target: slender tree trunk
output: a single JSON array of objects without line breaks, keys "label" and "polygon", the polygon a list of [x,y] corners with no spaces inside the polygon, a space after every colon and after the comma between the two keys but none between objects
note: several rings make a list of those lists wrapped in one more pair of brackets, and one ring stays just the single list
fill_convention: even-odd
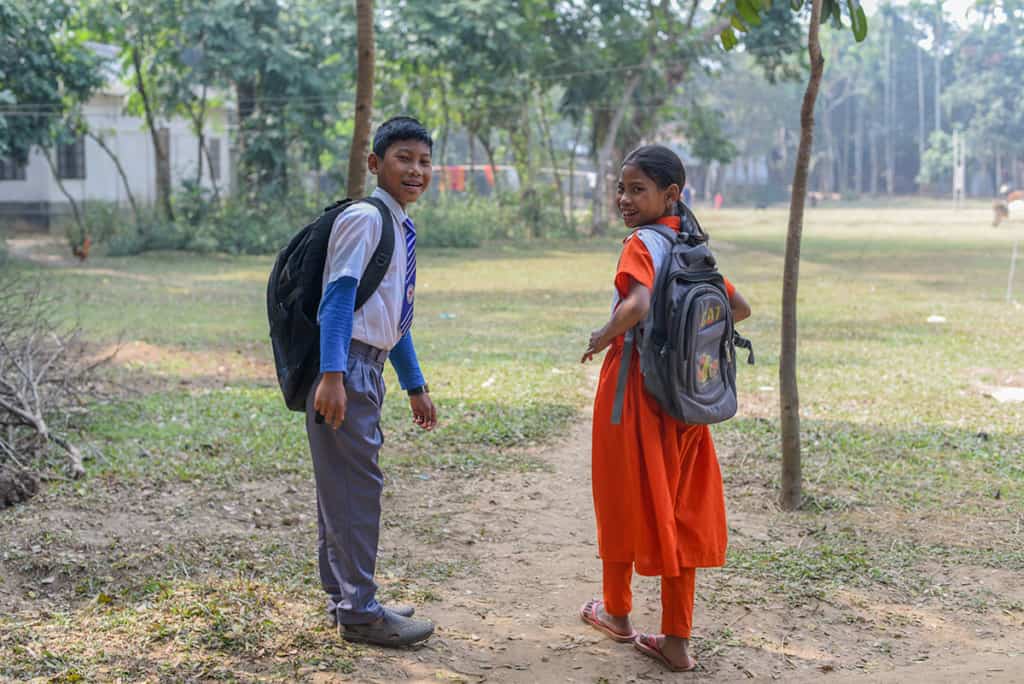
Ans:
[{"label": "slender tree trunk", "polygon": [[368,155],[373,101],[375,63],[374,28],[373,20],[374,16],[373,0],[356,0],[357,26],[357,82],[355,108],[355,120],[348,171],[348,196],[353,198],[362,197],[365,193],[367,166],[366,160]]},{"label": "slender tree trunk", "polygon": [[572,150],[569,162],[569,201],[570,203],[569,214],[570,219],[569,226],[572,236],[576,236],[575,191],[575,166],[578,149],[578,145],[584,122],[585,116],[581,114],[574,133]]},{"label": "slender tree trunk", "polygon": [[[201,95],[198,114],[195,113],[190,104],[189,109],[189,114],[193,124],[197,137],[197,166],[196,183],[197,189],[201,187],[201,183],[203,172],[203,153],[205,146],[205,130],[204,132],[207,98],[207,86],[204,84]],[[213,172],[211,167],[211,178]]]},{"label": "slender tree trunk", "polygon": [[782,468],[780,504],[784,510],[797,510],[802,502],[802,485],[799,397],[797,381],[797,298],[799,275],[800,248],[803,226],[803,217],[807,188],[807,176],[813,142],[814,110],[824,66],[819,40],[819,29],[822,0],[812,0],[808,42],[811,71],[801,110],[801,135],[793,181],[785,256],[782,302],[782,323],[780,365],[781,425],[782,443]]},{"label": "slender tree trunk", "polygon": [[[202,151],[206,158],[208,167],[210,171],[211,182],[214,194],[214,200],[218,202],[220,198],[219,183],[213,170],[214,168],[213,162],[209,150],[208,141],[204,138],[202,142]],[[319,194],[319,179],[318,181],[317,191]],[[319,201],[317,203],[319,206]]]},{"label": "slender tree trunk", "polygon": [[548,109],[542,94],[540,97],[540,120],[542,131],[546,139],[546,143],[550,158],[555,185],[556,185],[563,228],[568,226],[568,218],[566,212],[566,201],[565,190],[562,185],[558,162],[550,126]]},{"label": "slender tree trunk", "polygon": [[487,137],[479,136],[479,138],[481,145],[484,149],[486,157],[494,178],[494,194],[496,195],[501,188],[497,167],[495,162],[494,151],[493,147],[490,143],[490,137],[491,133],[489,132]]},{"label": "slender tree trunk", "polygon": [[443,118],[443,130],[440,154],[440,160],[442,168],[441,180],[442,182],[441,189],[446,192],[449,190],[448,173],[448,165],[447,156],[448,142],[451,132],[451,128],[450,109],[447,97],[447,85],[443,75],[439,80]]},{"label": "slender tree trunk", "polygon": [[934,71],[934,117],[935,123],[934,130],[938,131],[942,130],[941,110],[940,101],[941,96],[942,68],[942,42],[943,0],[937,0],[936,5],[936,14],[934,32],[934,39],[933,49],[935,50]]},{"label": "slender tree trunk", "polygon": [[607,228],[607,220],[606,213],[608,201],[607,190],[607,175],[610,169],[610,162],[617,135],[627,109],[631,103],[633,95],[645,72],[649,69],[653,55],[650,50],[644,64],[629,79],[598,151],[594,212],[592,219],[592,234],[596,236],[603,235]]},{"label": "slender tree trunk", "polygon": [[475,176],[476,159],[475,138],[475,134],[473,130],[467,130],[468,136],[469,158],[469,173],[466,179],[466,193],[472,196],[475,195],[475,184],[472,177]]},{"label": "slender tree trunk", "polygon": [[161,142],[159,134],[155,124],[155,119],[142,74],[141,57],[138,47],[132,46],[131,51],[132,61],[136,77],[136,87],[143,105],[146,120],[150,133],[156,156],[156,174],[158,201],[162,206],[166,218],[170,221],[174,221],[174,214],[171,203],[171,181],[169,171],[168,151]]},{"label": "slender tree trunk", "polygon": [[140,224],[140,215],[137,203],[132,192],[128,178],[120,160],[106,142],[101,135],[92,132],[87,130],[86,135],[95,141],[98,145],[108,156],[114,164],[124,186],[136,226]]},{"label": "slender tree trunk", "polygon": [[[926,115],[924,71],[923,60],[923,51],[919,46],[915,46],[916,60],[916,69],[918,92],[918,169],[920,170],[925,152],[927,135],[926,126]],[[920,194],[921,189],[919,184],[918,190]]]},{"label": "slender tree trunk", "polygon": [[88,232],[77,203],[74,198],[67,189],[60,177],[57,167],[53,160],[49,149],[43,148],[42,151],[53,177],[62,193],[70,204],[75,222],[80,232],[81,241],[84,242]]},{"label": "slender tree trunk", "polygon": [[886,98],[885,103],[885,159],[886,169],[885,178],[887,195],[891,197],[894,192],[895,160],[894,156],[895,110],[894,102],[895,98],[894,76],[895,72],[892,42],[893,22],[889,21],[886,30],[885,50],[886,54],[886,69],[887,73],[885,85]]},{"label": "slender tree trunk", "polygon": [[855,108],[854,112],[856,129],[856,133],[854,137],[854,188],[855,192],[858,197],[863,194],[863,169],[864,153],[865,131],[863,97],[858,95],[855,100]]},{"label": "slender tree trunk", "polygon": [[879,136],[877,131],[872,131],[869,141],[870,171],[869,186],[869,191],[872,196],[877,196],[879,188],[880,164],[880,160],[879,147],[880,143]]}]

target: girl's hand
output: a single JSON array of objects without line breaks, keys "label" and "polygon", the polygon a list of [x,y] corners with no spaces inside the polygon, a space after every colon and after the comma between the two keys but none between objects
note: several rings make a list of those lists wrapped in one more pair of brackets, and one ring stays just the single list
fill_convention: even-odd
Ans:
[{"label": "girl's hand", "polygon": [[604,329],[592,332],[590,338],[588,346],[581,359],[581,363],[585,363],[593,359],[594,356],[606,348],[611,343],[604,340]]}]

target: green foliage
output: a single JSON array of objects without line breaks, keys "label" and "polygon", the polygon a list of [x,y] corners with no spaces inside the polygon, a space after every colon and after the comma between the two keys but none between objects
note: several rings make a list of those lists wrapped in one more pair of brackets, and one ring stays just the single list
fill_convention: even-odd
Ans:
[{"label": "green foliage", "polygon": [[31,148],[36,145],[48,147],[65,131],[61,118],[85,100],[101,83],[100,60],[85,44],[85,35],[80,26],[80,12],[74,4],[63,2],[36,2],[28,0],[6,0],[0,4],[0,157],[10,157],[19,162],[26,161]]},{"label": "green foliage", "polygon": [[515,217],[513,212],[506,206],[493,199],[476,198],[472,199],[454,198],[442,198],[435,202],[425,202],[410,209],[418,228],[418,245],[425,247],[452,248],[477,247],[487,240],[510,237],[515,228]]},{"label": "green foliage", "polygon": [[920,169],[917,179],[918,183],[934,186],[947,181],[952,177],[953,167],[952,136],[942,131],[933,131],[929,139],[929,145],[921,162]]},{"label": "green foliage", "polygon": [[722,128],[722,117],[719,112],[695,104],[688,113],[685,130],[692,154],[706,164],[711,161],[717,161],[723,164],[727,164],[737,156],[737,149]]},{"label": "green foliage", "polygon": [[[733,49],[740,43],[734,31],[746,33],[761,25],[766,16],[775,15],[776,20],[781,19],[781,14],[787,10],[783,3],[774,3],[770,0],[731,0],[725,8],[726,15],[731,19],[731,27],[723,30],[720,37],[723,48],[728,52]],[[820,23],[823,25],[830,21],[834,29],[843,29],[844,4],[852,34],[857,42],[862,42],[867,37],[868,23],[865,11],[858,0],[822,0]],[[768,73],[772,74],[777,66],[777,54],[773,55],[771,50],[763,50],[763,42],[759,55],[768,61]],[[789,9],[798,14],[804,7],[805,0],[790,0]],[[794,39],[799,43],[799,36],[794,35],[791,30],[786,30],[786,46]],[[776,53],[783,52],[776,42]],[[784,27],[789,23],[783,19],[780,25]]]}]

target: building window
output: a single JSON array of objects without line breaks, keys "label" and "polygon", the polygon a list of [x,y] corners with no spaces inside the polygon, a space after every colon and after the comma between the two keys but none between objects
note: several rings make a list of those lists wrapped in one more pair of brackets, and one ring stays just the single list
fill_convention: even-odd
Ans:
[{"label": "building window", "polygon": [[4,158],[0,157],[0,181],[13,181],[26,180],[26,164],[18,162],[12,158]]},{"label": "building window", "polygon": [[221,174],[221,140],[218,138],[212,138],[207,140],[207,149],[209,157],[209,161],[211,176],[214,181],[220,180]]},{"label": "building window", "polygon": [[84,138],[80,137],[71,143],[59,145],[58,150],[58,174],[61,179],[85,179],[86,175]]}]

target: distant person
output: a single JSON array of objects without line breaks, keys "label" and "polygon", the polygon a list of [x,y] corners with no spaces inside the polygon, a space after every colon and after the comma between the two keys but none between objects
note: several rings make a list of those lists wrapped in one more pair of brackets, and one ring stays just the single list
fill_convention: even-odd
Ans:
[{"label": "distant person", "polygon": [[[614,279],[616,305],[607,324],[592,334],[581,361],[587,362],[606,348],[593,412],[592,477],[599,553],[603,566],[603,598],[591,600],[581,608],[581,618],[614,640],[633,643],[637,649],[675,671],[689,671],[697,666],[689,651],[697,567],[720,567],[725,561],[727,538],[723,485],[715,448],[707,425],[687,425],[670,416],[646,390],[636,347],[631,344],[631,357],[624,358],[625,334],[646,319],[649,310],[657,267],[645,240],[657,238],[639,228],[658,223],[679,233],[688,210],[680,205],[681,189],[685,187],[685,169],[679,157],[665,146],[651,145],[636,149],[622,162],[616,200],[625,226],[633,231],[626,238]],[[661,635],[637,634],[631,621],[632,604],[631,577],[634,571],[643,576],[661,576]],[[737,322],[750,316],[750,306],[732,284],[725,280],[724,291]],[[625,360],[627,371],[621,403],[617,395],[621,367]],[[707,376],[721,382],[716,363]],[[694,238],[698,245],[707,238],[701,231]],[[723,321],[719,312],[705,326]],[[612,421],[622,411],[617,424]]]},{"label": "distant person", "polygon": [[320,326],[320,373],[307,399],[307,431],[313,463],[317,496],[319,573],[329,612],[345,640],[384,646],[404,646],[427,639],[435,629],[431,622],[412,618],[413,607],[383,606],[376,600],[375,567],[377,557],[383,480],[377,457],[383,440],[380,424],[385,387],[382,375],[384,361],[389,358],[409,399],[414,420],[423,429],[432,430],[438,418],[419,365],[411,333],[416,277],[415,227],[405,210],[427,190],[431,179],[432,138],[420,122],[410,117],[397,117],[384,122],[376,131],[367,165],[379,184],[370,197],[379,199],[390,214],[395,239],[391,262],[377,290],[356,310],[357,289],[381,238],[385,217],[372,203],[356,202],[337,216],[329,239],[318,318]]},{"label": "distant person", "polygon": [[687,183],[683,189],[683,200],[684,204],[688,207],[692,207],[694,205],[692,204],[693,192],[691,186]]},{"label": "distant person", "polygon": [[724,198],[721,192],[719,192],[714,195],[714,206],[715,210],[721,210],[724,202]]}]

